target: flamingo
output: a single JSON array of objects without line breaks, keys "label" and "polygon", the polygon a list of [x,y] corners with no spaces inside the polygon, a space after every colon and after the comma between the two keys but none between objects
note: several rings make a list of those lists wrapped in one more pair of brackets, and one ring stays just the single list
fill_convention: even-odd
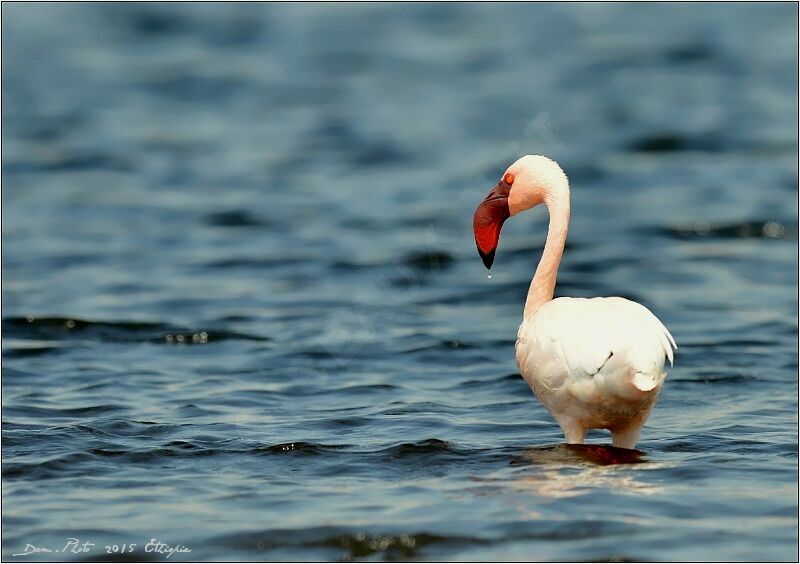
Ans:
[{"label": "flamingo", "polygon": [[565,246],[570,216],[570,194],[567,176],[556,162],[544,156],[526,155],[510,165],[496,185],[477,208],[472,220],[477,248],[487,270],[492,267],[503,223],[510,217],[544,203],[549,212],[549,224],[545,246],[529,288],[515,346],[517,362],[524,380],[560,426],[568,444],[583,444],[588,429],[609,429],[614,447],[634,449],[644,423],[651,413],[665,378],[665,358],[672,364],[675,342],[668,330],[651,311],[641,304],[619,297],[582,298],[554,297],[557,274]]}]

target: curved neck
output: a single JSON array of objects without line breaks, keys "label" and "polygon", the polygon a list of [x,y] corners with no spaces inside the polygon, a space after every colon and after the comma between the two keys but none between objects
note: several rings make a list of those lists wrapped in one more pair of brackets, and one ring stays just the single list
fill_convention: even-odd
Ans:
[{"label": "curved neck", "polygon": [[549,224],[547,238],[543,252],[530,286],[525,304],[524,317],[526,319],[535,314],[540,307],[553,299],[558,270],[562,257],[567,236],[570,214],[570,205],[568,192],[563,196],[545,198],[544,202],[548,209],[549,217]]}]

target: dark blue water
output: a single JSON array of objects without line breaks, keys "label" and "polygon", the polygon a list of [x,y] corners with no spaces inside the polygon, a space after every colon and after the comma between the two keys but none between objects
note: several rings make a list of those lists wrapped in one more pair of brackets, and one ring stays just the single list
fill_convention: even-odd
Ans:
[{"label": "dark blue water", "polygon": [[[797,5],[438,5],[29,5],[5,3],[3,9],[3,320],[3,557],[10,560],[123,558],[164,560],[166,555],[145,550],[151,539],[192,550],[170,559],[787,560],[797,559]],[[573,219],[557,295],[623,295],[648,305],[670,328],[680,347],[661,398],[635,453],[605,449],[607,433],[590,433],[590,446],[572,449],[516,372],[513,346],[525,296],[546,232],[544,209],[507,223],[490,281],[474,248],[471,212],[507,164],[526,152],[557,158],[571,178]],[[14,557],[29,545],[61,551],[69,537],[93,543],[87,553],[64,552]]]}]

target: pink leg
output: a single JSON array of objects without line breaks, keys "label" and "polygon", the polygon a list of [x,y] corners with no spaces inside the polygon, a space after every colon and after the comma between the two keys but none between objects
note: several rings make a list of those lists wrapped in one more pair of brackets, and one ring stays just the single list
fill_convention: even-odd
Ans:
[{"label": "pink leg", "polygon": [[639,438],[642,427],[648,418],[652,410],[652,403],[647,409],[634,417],[625,425],[610,430],[612,435],[612,446],[629,449],[634,449],[635,445]]},{"label": "pink leg", "polygon": [[613,446],[628,449],[633,449],[639,437],[641,429],[641,423],[637,421],[624,428],[619,428],[611,431],[612,435],[612,442]]},{"label": "pink leg", "polygon": [[568,444],[583,444],[585,436],[586,430],[579,421],[570,417],[562,417],[557,419],[557,421],[562,429]]}]

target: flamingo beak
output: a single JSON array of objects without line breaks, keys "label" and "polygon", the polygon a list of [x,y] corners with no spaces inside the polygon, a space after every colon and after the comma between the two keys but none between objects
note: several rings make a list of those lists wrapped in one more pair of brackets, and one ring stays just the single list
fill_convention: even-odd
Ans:
[{"label": "flamingo beak", "polygon": [[480,256],[487,269],[491,268],[499,240],[500,233],[503,223],[510,215],[508,203],[508,198],[511,186],[501,180],[488,194],[475,211],[473,218],[473,226],[476,244]]}]

